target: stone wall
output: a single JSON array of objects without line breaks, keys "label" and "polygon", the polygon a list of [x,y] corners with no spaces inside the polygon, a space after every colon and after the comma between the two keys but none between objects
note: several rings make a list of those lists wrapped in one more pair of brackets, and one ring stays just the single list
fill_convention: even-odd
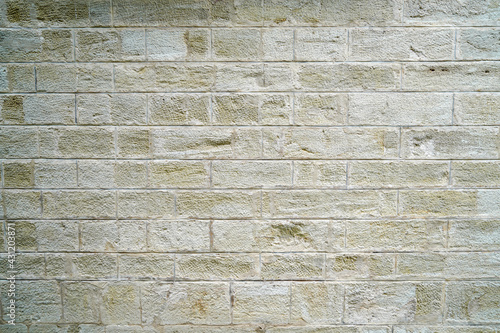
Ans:
[{"label": "stone wall", "polygon": [[[201,332],[466,333],[500,333],[500,1],[494,0],[0,0],[0,102],[1,222],[0,254],[1,332],[31,333]],[[15,244],[17,253],[13,262],[7,246]],[[11,300],[15,300],[15,326],[11,322]],[[15,298],[9,296],[12,280],[15,275]]]}]

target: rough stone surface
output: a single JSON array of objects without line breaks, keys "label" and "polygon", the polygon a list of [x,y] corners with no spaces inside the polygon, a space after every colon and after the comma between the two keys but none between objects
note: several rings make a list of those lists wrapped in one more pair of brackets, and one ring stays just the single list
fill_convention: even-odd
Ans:
[{"label": "rough stone surface", "polygon": [[[500,0],[0,0],[0,332],[12,333],[500,333]],[[8,292],[15,276],[15,297]],[[15,301],[15,326],[10,323]]]}]

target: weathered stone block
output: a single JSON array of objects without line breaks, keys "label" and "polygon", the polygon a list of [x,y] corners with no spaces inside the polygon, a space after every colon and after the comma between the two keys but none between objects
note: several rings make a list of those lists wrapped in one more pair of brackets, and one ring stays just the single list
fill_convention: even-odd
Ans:
[{"label": "weathered stone block", "polygon": [[324,278],[324,274],[325,258],[323,254],[262,254],[261,257],[261,275],[263,280],[316,280]]},{"label": "weathered stone block", "polygon": [[452,125],[452,119],[453,98],[451,94],[445,93],[392,93],[390,94],[380,93],[349,94],[349,124],[354,125]]},{"label": "weathered stone block", "polygon": [[174,193],[167,191],[131,191],[119,191],[117,198],[117,216],[120,218],[169,218],[173,216],[174,212]]},{"label": "weathered stone block", "polygon": [[176,256],[176,279],[183,280],[251,280],[260,278],[259,258],[259,254],[183,254]]},{"label": "weathered stone block", "polygon": [[294,187],[304,187],[308,188],[315,187],[346,187],[346,162],[340,161],[294,161],[294,174],[293,178],[294,180]]},{"label": "weathered stone block", "polygon": [[207,191],[181,191],[177,193],[176,202],[177,213],[179,217],[188,218],[237,218],[246,217],[248,218],[260,216],[260,193],[253,191],[215,191],[211,192]]},{"label": "weathered stone block", "polygon": [[77,97],[77,117],[78,124],[91,125],[143,125],[147,124],[147,115],[146,96],[142,94],[79,94]]},{"label": "weathered stone block", "polygon": [[39,157],[38,149],[39,147],[39,133],[37,128],[29,127],[21,127],[14,126],[10,127],[0,127],[0,158],[34,158]]},{"label": "weathered stone block", "polygon": [[320,252],[325,251],[338,251],[344,247],[344,235],[345,235],[343,223],[335,221],[293,220],[293,221],[280,220],[260,221],[231,221],[226,220],[222,221],[214,221],[212,226],[213,234],[213,242],[214,250],[226,252],[275,252],[308,251]]},{"label": "weathered stone block", "polygon": [[91,30],[80,30],[76,31],[75,46],[76,59],[79,61],[136,61],[145,60],[145,35],[143,30],[120,30],[99,30],[93,29]]},{"label": "weathered stone block", "polygon": [[328,324],[338,324],[342,321],[344,288],[340,284],[336,284],[320,282],[293,282],[291,288],[292,297],[291,304],[291,322],[295,324],[323,325]]},{"label": "weathered stone block", "polygon": [[42,92],[106,92],[113,91],[113,68],[111,64],[79,64],[75,65],[69,64],[40,64],[36,66],[37,80],[37,91]]},{"label": "weathered stone block", "polygon": [[422,61],[435,60],[452,60],[454,55],[454,31],[450,29],[407,28],[371,28],[369,29],[360,28],[352,30],[351,37],[351,43],[349,59],[357,61],[391,61],[418,60]]},{"label": "weathered stone block", "polygon": [[0,48],[0,61],[4,62],[57,61],[69,61],[73,60],[72,45],[72,33],[68,30],[25,30],[18,29],[14,30],[0,30],[0,38],[3,42]]},{"label": "weathered stone block", "polygon": [[73,188],[77,187],[77,165],[75,161],[67,160],[35,160],[35,186],[41,188]]},{"label": "weathered stone block", "polygon": [[222,282],[171,283],[154,282],[145,284],[141,290],[142,298],[142,325],[150,325],[157,322],[161,325],[182,324],[195,324],[226,325],[231,323],[229,284]]},{"label": "weathered stone block", "polygon": [[492,250],[492,251],[500,249],[500,224],[498,220],[467,220],[463,221],[451,221],[450,224],[448,245],[451,249],[460,250],[476,250],[480,251],[487,250]]},{"label": "weathered stone block", "polygon": [[116,216],[116,195],[114,191],[80,190],[54,191],[45,191],[43,194],[43,216],[46,218],[111,218]]},{"label": "weathered stone block", "polygon": [[147,247],[146,242],[147,237],[146,230],[146,221],[83,221],[80,226],[80,252],[140,252],[145,251]]},{"label": "weathered stone block", "polygon": [[498,297],[500,290],[500,285],[496,282],[462,281],[464,282],[451,282],[446,285],[446,314],[447,312],[446,322],[452,324],[482,324],[480,323],[497,324],[500,320],[500,307]]},{"label": "weathered stone block", "polygon": [[394,278],[395,256],[391,254],[342,254],[338,255],[326,255],[326,278],[333,280],[379,280],[383,279],[385,280]]},{"label": "weathered stone block", "polygon": [[210,123],[210,96],[205,94],[151,94],[149,97],[149,120],[152,125],[202,125]]},{"label": "weathered stone block", "polygon": [[342,125],[346,124],[349,105],[348,95],[344,94],[332,94],[328,93],[314,94],[306,93],[308,94],[296,94],[294,101],[294,123],[300,125]]},{"label": "weathered stone block", "polygon": [[455,94],[454,119],[454,123],[458,125],[500,125],[500,94],[496,93],[461,93],[459,94]]},{"label": "weathered stone block", "polygon": [[295,54],[295,60],[302,61],[344,61],[347,57],[347,29],[331,28],[311,28],[309,29],[296,29]]},{"label": "weathered stone block", "polygon": [[289,323],[290,296],[291,288],[290,282],[235,282],[232,287],[232,305],[233,323],[237,324],[252,323],[279,324],[285,324]]},{"label": "weathered stone block", "polygon": [[206,60],[209,58],[210,42],[210,31],[207,29],[171,29],[165,30],[146,30],[147,40],[147,56],[148,60],[159,61],[192,60]]},{"label": "weathered stone block", "polygon": [[335,190],[303,190],[283,191],[279,191],[264,191],[262,201],[262,213],[264,217],[295,218],[293,217],[306,218],[311,218],[354,217],[358,218],[363,217],[371,217],[396,216],[396,193],[391,191],[357,191]]},{"label": "weathered stone block", "polygon": [[[149,254],[123,254],[118,256],[119,264],[119,278],[145,279],[174,279],[174,256],[165,254]],[[116,301],[121,301],[121,299],[117,299]]]},{"label": "weathered stone block", "polygon": [[320,130],[309,128],[267,128],[262,130],[263,138],[263,153],[266,158],[290,158],[313,159],[348,158],[359,159],[382,158],[398,157],[399,135],[397,130],[393,128],[354,128],[346,127],[344,128],[323,128]]},{"label": "weathered stone block", "polygon": [[208,252],[210,248],[210,238],[209,221],[195,221],[188,220],[184,221],[148,221],[148,236],[147,241],[149,251],[158,252]]},{"label": "weathered stone block", "polygon": [[292,185],[292,166],[290,162],[286,161],[261,161],[214,161],[212,164],[212,182],[214,187],[246,188],[265,187],[283,187]]},{"label": "weathered stone block", "polygon": [[27,64],[4,64],[0,66],[0,92],[9,92],[13,93],[18,92],[35,92],[35,66]]},{"label": "weathered stone block", "polygon": [[349,169],[348,182],[349,186],[358,187],[442,187],[448,185],[450,167],[449,162],[436,162],[420,161],[416,162],[406,161],[389,161],[385,162],[371,161],[355,161],[349,163]]}]

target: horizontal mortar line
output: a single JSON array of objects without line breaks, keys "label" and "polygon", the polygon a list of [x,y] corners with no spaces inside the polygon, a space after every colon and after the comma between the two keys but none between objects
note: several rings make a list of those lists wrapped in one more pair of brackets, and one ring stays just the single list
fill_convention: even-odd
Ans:
[{"label": "horizontal mortar line", "polygon": [[500,28],[500,25],[436,25],[430,24],[428,25],[409,22],[407,25],[358,25],[360,26],[345,25],[279,25],[262,23],[254,25],[120,25],[111,24],[109,25],[89,27],[85,26],[62,26],[42,27],[26,26],[28,27],[14,26],[3,26],[0,30],[141,30],[145,29],[152,30],[158,29],[167,30],[171,30],[186,29],[190,28],[197,29],[203,28],[208,29],[229,29],[233,30],[242,29],[289,29],[300,28],[319,29],[323,28],[354,29],[365,29],[394,28],[417,28],[440,29],[446,28],[450,29],[473,28],[481,29],[488,28]]},{"label": "horizontal mortar line", "polygon": [[359,187],[340,185],[337,187],[333,186],[329,187],[304,187],[290,186],[282,185],[284,186],[268,187],[249,186],[241,187],[108,187],[67,187],[49,188],[27,187],[2,187],[1,190],[12,191],[42,191],[46,192],[63,191],[78,191],[82,192],[89,191],[115,191],[119,192],[136,191],[169,191],[171,192],[176,191],[181,192],[192,191],[211,191],[215,192],[220,191],[309,191],[327,191],[331,192],[336,191],[395,191],[399,190],[406,191],[458,191],[463,190],[467,191],[486,190],[500,190],[500,186],[494,187],[448,187],[444,186],[426,187],[390,187],[386,186],[374,187]]},{"label": "horizontal mortar line", "polygon": [[209,93],[215,94],[219,93],[224,94],[299,94],[382,94],[422,93],[433,94],[456,93],[457,94],[463,93],[486,94],[491,94],[500,93],[500,90],[395,90],[400,88],[396,88],[393,90],[371,90],[367,89],[357,90],[280,90],[196,90],[187,90],[183,91],[175,90],[147,90],[139,91],[135,90],[129,91],[119,91],[103,90],[98,92],[92,91],[52,91],[54,92],[40,91],[25,92],[21,91],[0,92],[0,95],[33,95],[37,94],[42,95],[61,95],[74,94],[78,95],[83,94],[211,94]]},{"label": "horizontal mortar line", "polygon": [[155,222],[160,221],[164,222],[201,221],[333,221],[351,221],[384,222],[389,221],[393,222],[404,221],[468,221],[472,222],[487,221],[500,221],[500,216],[423,216],[425,215],[414,216],[400,215],[402,216],[389,215],[378,217],[345,217],[340,216],[320,217],[289,217],[285,216],[277,217],[182,217],[161,217],[157,218],[145,217],[140,218],[120,217],[105,217],[101,216],[95,217],[55,217],[51,218],[43,217],[23,217],[15,218],[3,216],[2,220],[8,223],[18,221],[109,221],[146,221]]},{"label": "horizontal mortar line", "polygon": [[[69,282],[97,282],[95,281],[109,282],[113,281],[120,282],[141,282],[145,283],[158,282],[181,283],[206,283],[229,282],[244,283],[248,282],[269,284],[274,283],[278,283],[297,282],[301,283],[316,282],[327,282],[337,284],[343,284],[347,283],[352,284],[364,284],[368,283],[372,284],[387,283],[396,283],[400,284],[409,283],[434,282],[443,283],[470,282],[475,283],[490,282],[499,283],[500,279],[496,278],[465,278],[458,280],[450,280],[443,278],[416,279],[412,278],[407,280],[395,279],[386,279],[366,280],[362,279],[356,280],[345,280],[323,279],[314,278],[310,279],[283,279],[279,280],[273,279],[186,279],[160,278],[161,277],[139,279],[141,278],[114,278],[116,277],[91,279],[87,278],[79,279],[54,278],[52,277],[43,279],[39,278],[16,278],[16,282],[23,281],[23,282],[34,281],[51,281],[64,283]],[[0,281],[8,281],[5,279],[0,279]]]},{"label": "horizontal mortar line", "polygon": [[372,129],[389,128],[394,129],[403,127],[403,130],[410,130],[414,128],[435,128],[456,129],[479,128],[500,128],[500,124],[482,125],[459,125],[455,124],[431,125],[407,125],[403,124],[393,125],[358,125],[354,124],[348,125],[263,125],[259,124],[251,125],[221,125],[217,124],[197,125],[117,125],[107,125],[109,124],[98,125],[90,124],[86,125],[76,124],[64,124],[60,125],[46,124],[0,124],[0,128],[17,127],[52,128],[68,128],[72,129],[81,128],[107,129],[112,130],[125,128],[138,129],[146,129],[150,128],[157,129],[184,129],[188,128],[197,129],[210,128],[233,129],[244,128],[267,129],[315,129],[319,128],[326,129],[359,128],[374,128]]},{"label": "horizontal mortar line", "polygon": [[326,217],[257,217],[247,218],[249,217],[240,218],[236,217],[224,218],[187,218],[183,217],[177,218],[120,218],[112,217],[90,218],[83,218],[79,217],[73,218],[38,218],[34,217],[24,218],[14,218],[2,217],[0,220],[6,223],[15,222],[31,221],[35,222],[54,221],[68,221],[83,222],[87,221],[92,222],[101,221],[113,221],[132,222],[136,221],[151,222],[191,222],[199,220],[204,221],[234,221],[257,222],[280,221],[324,221],[337,222],[341,221],[364,222],[382,222],[389,221],[394,222],[413,221],[417,222],[434,221],[465,221],[469,222],[494,221],[500,220],[500,217],[492,216],[453,216],[437,217],[433,216],[421,217],[395,216],[388,216],[386,217],[362,217],[358,218],[352,217],[342,217],[338,218]]},{"label": "horizontal mortar line", "polygon": [[102,91],[70,91],[62,92],[38,91],[0,92],[0,95],[24,95],[28,96],[35,95],[68,95],[72,96],[89,95],[142,95],[146,94],[155,95],[183,94],[186,95],[193,94],[210,96],[219,94],[228,95],[264,95],[275,94],[280,95],[323,94],[391,94],[389,95],[397,94],[401,95],[406,94],[444,95],[447,94],[472,94],[483,95],[500,94],[500,86],[498,91],[483,91],[475,90],[465,91],[467,90],[459,91],[451,90],[447,91],[443,90],[436,91],[420,90],[404,90],[364,90],[352,91],[346,90],[342,91],[330,90],[283,90],[271,91],[263,90],[255,91],[227,90],[171,91],[167,90],[163,91]]},{"label": "horizontal mortar line", "polygon": [[[334,256],[339,255],[373,254],[380,255],[417,254],[425,255],[426,254],[469,254],[473,253],[484,254],[500,254],[500,246],[498,250],[454,250],[452,249],[448,250],[444,248],[437,250],[402,250],[396,251],[386,250],[388,251],[361,250],[354,248],[350,251],[348,248],[335,251],[329,251],[325,250],[321,251],[212,251],[208,252],[198,251],[178,251],[174,252],[153,250],[143,251],[119,251],[115,252],[99,251],[83,251],[75,252],[53,251],[40,251],[36,252],[22,251],[16,251],[15,255],[64,255],[78,255],[82,256],[96,254],[104,254],[112,256],[125,255],[137,255],[164,254],[170,256],[178,255],[183,256],[191,255],[198,256],[221,255],[249,255],[253,256],[261,254],[282,256],[283,255],[296,254],[319,255],[325,254]],[[0,252],[0,256],[7,255],[7,252]]]},{"label": "horizontal mortar line", "polygon": [[185,59],[163,60],[140,59],[128,60],[101,60],[89,61],[71,60],[63,61],[59,60],[51,61],[38,61],[34,60],[20,61],[0,61],[0,65],[9,64],[33,64],[35,65],[40,64],[44,65],[63,64],[73,65],[84,64],[143,64],[159,64],[157,63],[168,64],[174,63],[181,64],[258,64],[310,64],[354,64],[361,63],[365,64],[369,63],[382,64],[398,64],[402,63],[411,64],[421,63],[425,64],[432,63],[483,63],[500,62],[497,58],[469,59],[452,59],[450,56],[450,59],[428,59],[422,60],[404,59],[382,60],[377,59],[327,60],[296,60],[243,60],[221,59],[193,60]]},{"label": "horizontal mortar line", "polygon": [[148,161],[154,162],[157,161],[234,161],[249,162],[253,161],[257,162],[276,161],[280,161],[284,162],[289,161],[301,161],[305,162],[324,161],[361,161],[384,162],[391,162],[395,161],[402,162],[425,162],[441,162],[445,161],[458,162],[500,162],[499,158],[455,158],[416,159],[401,159],[396,157],[379,159],[373,158],[334,158],[319,157],[315,158],[241,158],[212,158],[202,159],[194,157],[195,158],[176,158],[160,157],[144,158],[122,157],[67,157],[68,158],[60,157],[1,157],[0,159],[4,161],[32,160],[49,161],[95,161]]},{"label": "horizontal mortar line", "polygon": [[50,188],[2,187],[1,190],[10,191],[41,192],[39,191],[50,192],[62,191],[67,192],[85,192],[96,191],[119,192],[142,191],[149,191],[153,192],[157,191],[184,192],[204,192],[237,191],[254,192],[261,191],[268,192],[289,191],[296,192],[300,191],[309,192],[317,191],[326,192],[349,191],[367,192],[382,191],[386,192],[391,191],[450,191],[467,191],[488,190],[493,191],[500,190],[500,187],[449,187],[445,186],[427,187],[377,187],[373,188],[367,187],[346,187],[344,185],[337,187],[295,187],[291,186],[275,187],[183,187],[115,187],[111,188],[99,187],[82,187],[70,188],[66,187]]},{"label": "horizontal mortar line", "polygon": [[498,58],[488,59],[453,59],[431,59],[419,60],[405,59],[383,60],[334,60],[271,60],[251,59],[253,60],[223,59],[191,60],[187,59],[161,60],[107,60],[85,61],[74,60],[60,61],[0,61],[0,65],[7,64],[20,64],[18,65],[31,64],[35,65],[44,64],[50,65],[59,64],[71,65],[74,67],[80,64],[100,64],[127,65],[134,64],[138,65],[153,64],[211,64],[215,65],[220,64],[288,64],[332,64],[332,65],[365,63],[382,64],[416,64],[420,63],[424,64],[445,63],[499,63],[500,61]]}]

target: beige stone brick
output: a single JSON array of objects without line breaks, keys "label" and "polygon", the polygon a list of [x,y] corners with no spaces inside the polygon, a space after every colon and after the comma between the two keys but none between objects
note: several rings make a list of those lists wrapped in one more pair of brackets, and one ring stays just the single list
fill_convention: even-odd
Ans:
[{"label": "beige stone brick", "polygon": [[218,94],[213,96],[212,102],[213,114],[213,121],[215,124],[228,125],[256,125],[259,121],[259,96],[254,94]]},{"label": "beige stone brick", "polygon": [[496,253],[442,253],[412,253],[398,254],[397,263],[397,276],[401,279],[494,279],[500,276],[500,255]]},{"label": "beige stone brick", "polygon": [[31,64],[2,64],[0,67],[0,92],[9,92],[13,93],[18,92],[35,92],[35,66]]},{"label": "beige stone brick", "polygon": [[395,64],[383,64],[379,63],[373,64],[356,63],[326,64],[307,63],[298,65],[296,74],[297,80],[297,86],[299,90],[308,91],[358,91],[369,90],[386,91],[399,90],[400,86],[400,66]]},{"label": "beige stone brick", "polygon": [[192,64],[188,63],[174,63],[170,64],[164,63],[146,63],[144,64],[117,64],[114,66],[115,74],[115,86],[117,91],[124,92],[153,92],[176,91],[201,91],[210,89],[214,83],[215,69],[214,65],[208,64],[196,63]]},{"label": "beige stone brick", "polygon": [[77,110],[78,124],[91,125],[145,125],[147,122],[146,116],[147,116],[146,96],[142,94],[79,94],[77,97]]},{"label": "beige stone brick", "polygon": [[329,254],[326,258],[326,278],[333,280],[385,280],[394,278],[395,255],[389,254],[341,254],[337,255]]},{"label": "beige stone brick", "polygon": [[405,0],[404,2],[405,10],[403,20],[404,24],[427,25],[448,25],[452,24],[459,25],[498,25],[498,15],[500,11],[500,6],[497,2],[490,0],[485,0],[473,1],[469,0],[463,3],[450,3],[444,0],[435,1]]},{"label": "beige stone brick", "polygon": [[324,274],[325,258],[323,254],[308,254],[297,253],[295,254],[261,254],[261,275],[263,280],[316,280],[324,278]]},{"label": "beige stone brick", "polygon": [[344,227],[342,222],[334,221],[294,220],[290,221],[284,220],[254,221],[236,220],[232,221],[225,220],[221,221],[214,221],[212,226],[213,234],[213,242],[214,250],[226,252],[281,252],[304,251],[318,252],[329,251],[338,251],[344,247]]},{"label": "beige stone brick", "polygon": [[42,213],[41,203],[42,199],[41,192],[39,191],[19,190],[3,190],[3,205],[5,217],[11,219],[20,219],[40,218]]},{"label": "beige stone brick", "polygon": [[30,188],[34,187],[34,170],[35,168],[33,160],[13,160],[7,161],[7,160],[3,162],[3,179],[4,177],[3,186],[6,188]]},{"label": "beige stone brick", "polygon": [[365,159],[374,158],[388,158],[397,157],[398,153],[399,139],[399,134],[397,130],[393,128],[375,128],[371,127],[361,128],[354,128],[346,127],[344,128],[323,128],[319,130],[311,128],[266,128],[262,130],[263,136],[263,153],[265,158],[298,158],[302,159],[341,158]]},{"label": "beige stone brick", "polygon": [[176,279],[181,280],[248,280],[259,279],[260,275],[259,262],[259,254],[238,254],[182,254],[176,256]]},{"label": "beige stone brick", "polygon": [[441,62],[437,63],[408,63],[403,66],[403,71],[402,90],[409,91],[497,91],[500,84],[500,67],[497,63],[493,62],[470,63],[470,62]]},{"label": "beige stone brick", "polygon": [[500,56],[500,44],[499,40],[500,34],[500,29],[460,29],[457,36],[457,58],[467,60],[497,60]]},{"label": "beige stone brick", "polygon": [[446,246],[447,221],[407,220],[402,221],[346,221],[346,249],[369,251],[421,251],[444,250]]},{"label": "beige stone brick", "polygon": [[257,187],[283,187],[292,185],[292,164],[288,161],[237,161],[214,161],[212,164],[212,182],[214,187],[254,188]]},{"label": "beige stone brick", "polygon": [[261,59],[261,35],[259,29],[233,28],[231,29],[212,29],[212,35],[213,39],[212,44],[212,54],[215,60],[228,60],[232,61],[236,60],[240,61]]},{"label": "beige stone brick", "polygon": [[102,306],[101,319],[104,324],[141,324],[141,311],[140,286],[132,282],[113,282],[105,285],[102,292]]},{"label": "beige stone brick", "polygon": [[349,59],[360,61],[398,61],[407,60],[412,61],[417,60],[421,61],[436,60],[452,60],[454,55],[454,33],[453,29],[404,28],[371,28],[369,29],[360,28],[352,30]]},{"label": "beige stone brick", "polygon": [[149,97],[149,120],[152,125],[202,125],[210,123],[210,96],[206,94],[151,94]]},{"label": "beige stone brick", "polygon": [[147,247],[146,234],[146,221],[83,221],[80,225],[80,252],[140,252],[145,251]]},{"label": "beige stone brick", "polygon": [[296,94],[294,100],[294,123],[300,125],[342,125],[346,124],[347,114],[349,106],[349,102],[348,95],[344,94],[334,94],[328,93],[314,94],[308,93],[306,94]]},{"label": "beige stone brick", "polygon": [[116,132],[116,138],[117,156],[121,157],[140,158],[149,157],[151,150],[151,140],[150,138],[151,134],[149,128],[139,127],[135,127],[131,128],[118,128]]},{"label": "beige stone brick", "polygon": [[396,216],[396,195],[395,191],[357,191],[335,190],[303,190],[283,191],[263,191],[262,213],[264,217],[285,218],[311,218],[354,217],[358,218],[363,217],[373,217]]},{"label": "beige stone brick", "polygon": [[296,29],[295,54],[295,60],[302,61],[344,61],[347,57],[347,29],[331,28],[305,28],[303,29]]},{"label": "beige stone brick", "polygon": [[73,60],[72,45],[72,33],[68,30],[25,30],[18,29],[14,30],[4,30],[0,31],[0,39],[5,42],[0,49],[0,61],[5,62],[18,62],[41,61],[69,61]]},{"label": "beige stone brick", "polygon": [[[13,264],[15,268],[16,273],[15,274],[16,278],[23,279],[30,279],[39,280],[45,278],[45,258],[43,254],[27,253],[24,253],[15,255],[15,260]],[[2,268],[0,271],[0,279],[6,279],[11,277],[11,272],[10,266],[12,263],[12,257],[9,257],[7,253],[3,254],[0,254],[0,264]]]},{"label": "beige stone brick", "polygon": [[495,187],[500,186],[500,163],[493,161],[485,161],[483,162],[479,161],[454,161],[452,164],[452,185],[460,187]]},{"label": "beige stone brick", "polygon": [[105,283],[103,282],[92,282],[65,282],[61,283],[62,296],[64,307],[64,322],[79,322],[96,323],[100,321],[100,315],[102,303],[102,289]]},{"label": "beige stone brick", "polygon": [[295,324],[314,325],[339,324],[342,320],[344,287],[338,284],[319,282],[293,282],[291,288],[292,297],[291,302],[291,322]]},{"label": "beige stone brick", "polygon": [[87,280],[117,278],[117,259],[116,255],[96,253],[90,254],[78,254],[70,255],[69,257],[73,265],[73,273],[75,278]]},{"label": "beige stone brick", "polygon": [[67,160],[36,160],[35,163],[35,179],[34,177],[35,186],[41,188],[73,188],[77,187],[77,165],[75,161]]},{"label": "beige stone brick", "polygon": [[198,221],[187,220],[183,221],[148,221],[148,237],[147,242],[149,251],[158,252],[208,252],[210,248],[209,227],[209,221]]},{"label": "beige stone brick", "polygon": [[243,191],[238,191],[181,191],[177,193],[176,201],[177,213],[179,217],[188,218],[235,218],[248,217],[248,218],[260,216],[260,193],[253,191]]},{"label": "beige stone brick", "polygon": [[232,297],[233,323],[237,324],[252,323],[275,324],[285,324],[289,323],[290,296],[291,282],[235,282],[232,287]]},{"label": "beige stone brick", "polygon": [[209,59],[210,43],[210,31],[206,29],[149,29],[146,31],[147,37],[147,56],[148,60],[159,61],[192,60],[205,60]]},{"label": "beige stone brick", "polygon": [[258,0],[249,0],[245,1],[233,0],[227,1],[210,2],[210,14],[211,20],[210,22],[212,26],[241,25],[250,26],[258,26],[262,25],[262,2]]},{"label": "beige stone brick", "polygon": [[40,156],[46,158],[108,158],[115,157],[114,136],[114,128],[106,127],[79,127],[73,126],[71,127],[48,127],[40,128]]},{"label": "beige stone brick", "polygon": [[152,130],[152,153],[155,158],[259,158],[261,154],[261,133],[260,129],[252,128],[194,128],[178,129],[160,128]]},{"label": "beige stone brick", "polygon": [[446,285],[446,323],[453,324],[498,324],[500,316],[500,308],[498,304],[498,294],[500,290],[500,286],[498,282],[463,281],[459,282],[451,282]]},{"label": "beige stone brick", "polygon": [[173,1],[167,1],[157,2],[153,0],[128,0],[122,1],[113,5],[114,23],[117,26],[194,26],[207,25],[209,21],[210,2],[191,0],[181,2]]},{"label": "beige stone brick", "polygon": [[459,94],[455,94],[454,119],[454,123],[458,125],[500,125],[500,94],[496,93],[461,93]]},{"label": "beige stone brick", "polygon": [[416,159],[420,158],[431,159],[495,159],[499,157],[498,145],[499,127],[470,127],[462,126],[450,128],[443,127],[437,128],[403,128],[402,131],[401,157],[408,159]]},{"label": "beige stone brick", "polygon": [[50,0],[15,0],[7,2],[5,14],[2,15],[2,25],[17,27],[67,27],[100,26],[109,26],[111,23],[111,17],[110,2],[103,0],[87,0],[72,2],[60,1],[62,2],[54,2]]},{"label": "beige stone brick", "polygon": [[375,26],[400,25],[403,9],[403,2],[395,0],[377,0],[373,1],[368,5],[364,5],[348,0],[340,0],[335,2],[327,1],[321,1],[321,13],[318,20],[323,24],[334,25],[363,26]]},{"label": "beige stone brick", "polygon": [[467,220],[461,221],[459,220],[450,222],[448,247],[452,249],[457,250],[475,250],[479,251],[488,250],[494,251],[500,249],[500,224],[498,220]]},{"label": "beige stone brick", "polygon": [[219,282],[174,283],[154,282],[145,284],[141,290],[143,315],[142,320],[142,325],[151,325],[157,321],[161,325],[183,324],[226,325],[231,323],[230,304],[229,283]]},{"label": "beige stone brick", "polygon": [[36,66],[37,80],[37,91],[42,92],[104,92],[113,90],[113,68],[111,64],[79,64],[75,65],[71,64],[40,64]]},{"label": "beige stone brick", "polygon": [[[15,323],[28,321],[49,322],[57,322],[61,320],[62,313],[61,304],[61,297],[57,281],[40,281],[18,280],[15,285],[16,293],[15,299],[16,311]],[[10,287],[10,282],[3,280],[0,284],[1,295],[3,315],[3,320],[8,321],[12,319],[8,316],[9,310],[8,306],[11,298],[8,297],[8,291]]]},{"label": "beige stone brick", "polygon": [[496,190],[460,190],[410,191],[405,190],[400,192],[399,207],[399,214],[403,216],[458,216],[495,217],[500,215],[499,197],[500,193]]},{"label": "beige stone brick", "polygon": [[149,182],[151,187],[177,187],[184,188],[209,187],[209,178],[210,168],[208,163],[196,161],[149,161]]},{"label": "beige stone brick", "polygon": [[39,157],[38,149],[39,147],[39,134],[37,128],[27,127],[10,126],[8,127],[0,127],[0,157],[5,158],[34,158]]},{"label": "beige stone brick", "polygon": [[79,250],[79,238],[78,221],[52,221],[34,221],[35,229],[35,234],[38,252],[73,252]]},{"label": "beige stone brick", "polygon": [[263,19],[265,25],[300,25],[304,24],[307,25],[317,23],[321,10],[321,4],[319,0],[314,0],[306,2],[295,0],[290,1],[280,0],[273,0],[269,1],[263,2]]},{"label": "beige stone brick", "polygon": [[79,61],[132,61],[145,60],[145,38],[144,31],[136,29],[104,30],[99,30],[93,29],[91,30],[77,30],[75,36],[75,47],[76,59]]},{"label": "beige stone brick", "polygon": [[79,190],[68,190],[64,191],[56,190],[51,191],[45,191],[43,194],[43,216],[46,218],[111,218],[116,216],[116,195],[114,191]]},{"label": "beige stone brick", "polygon": [[380,93],[349,94],[349,124],[354,125],[452,125],[452,113],[453,99],[452,94],[444,93],[392,93],[390,94]]},{"label": "beige stone brick", "polygon": [[[174,279],[174,256],[165,254],[149,254],[122,254],[118,256],[119,264],[119,277],[122,278],[145,279],[155,279],[159,278],[164,279]],[[120,302],[120,299],[116,300]]]},{"label": "beige stone brick", "polygon": [[290,125],[292,122],[292,118],[293,112],[292,108],[293,100],[291,94],[263,94],[259,96],[260,98],[260,123],[263,125]]},{"label": "beige stone brick", "polygon": [[294,29],[279,29],[271,28],[269,29],[261,29],[262,39],[262,59],[266,61],[293,61],[293,51]]},{"label": "beige stone brick", "polygon": [[119,191],[117,199],[117,214],[119,218],[168,218],[173,216],[174,212],[174,193],[167,191],[145,191],[143,190],[139,191],[131,190],[129,191]]},{"label": "beige stone brick", "polygon": [[294,161],[294,187],[346,187],[346,162],[340,161]]},{"label": "beige stone brick", "polygon": [[349,163],[349,177],[348,182],[349,186],[358,187],[440,187],[448,186],[450,162],[415,161],[417,162],[397,161],[389,161],[385,162],[371,161],[355,161]]},{"label": "beige stone brick", "polygon": [[371,282],[351,284],[346,286],[345,303],[344,322],[350,324],[359,323],[372,324],[425,323],[440,323],[442,319],[441,306],[441,300],[443,291],[443,284],[436,282],[419,282],[412,283],[406,282],[402,283],[388,282],[375,283]]}]

